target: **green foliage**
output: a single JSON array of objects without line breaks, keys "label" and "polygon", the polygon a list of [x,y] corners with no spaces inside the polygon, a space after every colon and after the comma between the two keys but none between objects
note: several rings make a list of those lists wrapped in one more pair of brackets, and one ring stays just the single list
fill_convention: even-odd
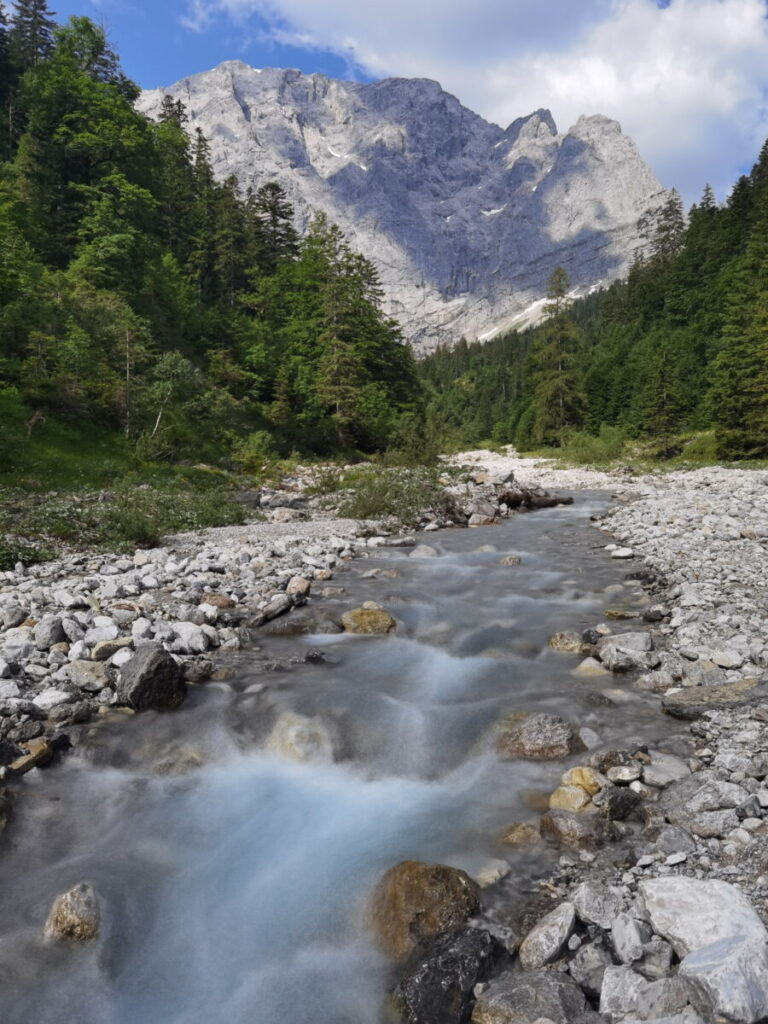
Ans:
[{"label": "green foliage", "polygon": [[738,180],[726,204],[718,207],[710,187],[685,218],[679,196],[675,192],[640,224],[645,240],[625,280],[566,306],[567,282],[560,272],[551,280],[549,319],[531,330],[495,338],[484,346],[462,343],[451,351],[439,349],[418,366],[428,394],[427,424],[444,447],[476,445],[486,437],[524,449],[564,445],[573,460],[611,461],[612,437],[640,441],[645,458],[686,459],[686,438],[715,428],[719,459],[768,458],[768,143],[751,174]]},{"label": "green foliage", "polygon": [[431,508],[437,511],[443,508],[445,500],[437,469],[423,466],[410,468],[386,468],[379,466],[366,466],[355,469],[344,475],[343,482],[345,488],[351,489],[351,494],[341,504],[339,510],[342,515],[362,519],[379,519],[392,517],[407,526],[415,526],[424,510]]},{"label": "green foliage", "polygon": [[[14,395],[22,425],[28,421],[85,426],[84,464],[95,454],[90,438],[120,432],[128,457],[144,461],[206,460],[249,468],[296,450],[307,454],[372,453],[413,444],[424,409],[412,359],[395,323],[382,315],[381,290],[372,264],[352,251],[339,229],[318,217],[302,239],[281,185],[271,181],[242,197],[236,180],[215,181],[207,139],[198,131],[190,138],[183,104],[166,96],[156,124],[134,110],[138,88],[126,78],[102,28],[83,16],[55,28],[43,0],[19,0],[7,35],[0,15],[0,189],[0,393]],[[13,459],[33,477],[36,452],[10,418],[0,432],[14,434]],[[13,123],[1,121],[13,109]]]},{"label": "green foliage", "polygon": [[574,431],[568,434],[566,441],[562,448],[562,457],[570,462],[584,465],[603,466],[609,465],[622,458],[626,451],[627,439],[625,431],[620,427],[602,424],[599,434],[595,435],[582,431]]},{"label": "green foliage", "polygon": [[268,476],[277,458],[277,453],[273,443],[271,434],[267,431],[259,431],[250,434],[240,440],[235,444],[232,455],[233,461],[245,472],[258,479]]},{"label": "green foliage", "polygon": [[139,547],[156,546],[165,534],[243,522],[243,508],[233,500],[228,489],[217,485],[191,487],[183,483],[143,484],[138,485],[121,482],[108,491],[86,490],[38,493],[16,489],[0,489],[0,556],[23,561],[39,560],[63,543],[73,548],[89,548],[98,550],[129,551]]}]

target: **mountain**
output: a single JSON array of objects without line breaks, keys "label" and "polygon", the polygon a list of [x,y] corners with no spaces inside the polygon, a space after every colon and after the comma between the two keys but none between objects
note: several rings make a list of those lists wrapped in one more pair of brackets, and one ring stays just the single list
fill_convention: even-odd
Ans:
[{"label": "mountain", "polygon": [[388,311],[397,318],[417,350],[427,352],[442,341],[483,338],[532,314],[555,265],[565,266],[573,287],[581,292],[624,273],[639,241],[638,218],[666,198],[660,184],[616,122],[599,115],[584,117],[561,135],[548,111],[541,110],[515,121],[505,130],[474,114],[432,80],[389,79],[370,84],[347,82],[291,70],[255,69],[239,61],[228,61],[209,71],[186,78],[170,87],[143,92],[137,104],[145,114],[157,116],[164,94],[184,102],[192,128],[200,127],[210,141],[215,172],[222,179],[234,173],[243,187],[279,179],[296,208],[300,224],[321,209],[344,230],[355,247],[376,262],[388,299]]}]

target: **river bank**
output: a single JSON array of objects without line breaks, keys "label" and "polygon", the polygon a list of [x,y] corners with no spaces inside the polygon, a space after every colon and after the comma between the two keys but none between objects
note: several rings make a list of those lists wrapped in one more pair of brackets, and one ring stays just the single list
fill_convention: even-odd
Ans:
[{"label": "river bank", "polygon": [[[545,725],[567,743],[558,751],[566,777],[557,788],[557,760],[543,773],[559,794],[535,813],[520,816],[514,840],[497,848],[489,864],[456,856],[483,886],[470,938],[487,933],[492,955],[457,955],[426,940],[404,971],[400,990],[415,993],[408,1019],[423,1024],[473,1020],[480,1024],[667,1019],[680,1023],[758,1020],[764,984],[754,980],[763,926],[739,904],[735,889],[713,890],[710,883],[738,884],[766,920],[765,776],[768,771],[768,733],[760,701],[765,664],[765,474],[718,470],[636,479],[572,471],[565,477],[547,467],[482,455],[470,490],[461,495],[461,517],[502,518],[501,497],[536,487],[603,488],[619,495],[614,505],[594,511],[605,540],[594,532],[593,553],[574,551],[571,572],[589,563],[591,573],[635,577],[647,591],[640,601],[639,584],[616,585],[586,621],[576,586],[566,586],[558,613],[560,638],[539,667],[525,644],[519,616],[501,615],[471,641],[453,642],[454,658],[480,657],[523,668],[528,680],[518,706],[559,709],[563,671],[591,687],[577,698],[595,702],[589,719]],[[443,645],[458,625],[413,618],[433,587],[460,595],[467,570],[443,557],[442,533],[402,539],[371,524],[287,518],[287,522],[261,523],[169,539],[162,548],[125,559],[83,559],[34,568],[5,581],[3,612],[44,614],[33,624],[8,625],[4,631],[43,672],[10,670],[0,682],[21,692],[4,697],[7,742],[19,745],[41,737],[58,757],[55,736],[82,728],[79,705],[106,719],[123,713],[116,676],[145,639],[169,648],[200,695],[220,685],[217,666],[261,634],[265,651],[250,649],[245,702],[262,697],[265,675],[300,659],[290,637],[305,634],[314,645],[302,655],[334,665],[333,648],[315,644],[340,633],[340,612],[369,600],[397,615],[401,672],[420,671],[424,656],[409,636]],[[682,985],[679,966],[708,930],[685,918],[682,938],[648,908],[649,882],[670,877],[704,885],[689,898],[722,924],[717,938],[731,943],[704,981]],[[340,701],[339,688],[314,681],[296,716],[289,686],[275,689],[278,710],[292,715],[289,732],[267,734],[267,750],[294,744],[325,765],[336,762],[338,735],[318,729],[317,716]],[[522,555],[495,551],[494,539],[508,534],[492,529],[456,533],[476,565],[503,565],[513,591],[536,572]],[[464,996],[458,1016],[434,999],[434,985],[455,996],[455,983],[440,972],[447,958],[461,967]],[[392,719],[375,743],[406,732],[416,750],[423,745],[422,716]],[[463,749],[449,730],[441,739],[430,772],[444,772]],[[73,684],[56,652],[101,683],[94,691]],[[409,600],[400,574],[403,566],[425,566],[425,578]],[[516,773],[536,767],[516,733],[509,741]],[[720,976],[725,972],[742,1002],[723,1016]],[[408,746],[381,754],[381,772],[407,763]],[[361,670],[386,688],[392,675],[365,661]],[[535,893],[521,904],[518,883],[531,870]],[[347,734],[343,757],[370,755],[370,737],[359,751]],[[345,570],[365,554],[378,559],[369,573]],[[525,971],[512,959],[532,926]],[[548,534],[550,520],[530,518],[525,527]],[[274,634],[284,637],[285,657],[275,660]],[[39,646],[57,634],[50,606],[67,638]],[[522,1016],[520,985],[535,996]],[[69,695],[45,709],[51,689]],[[392,850],[412,856],[405,835]],[[751,947],[730,942],[746,928]],[[80,626],[83,637],[69,638],[69,619]],[[562,856],[553,873],[548,865],[559,843]],[[451,679],[460,662],[439,662]],[[136,718],[130,735],[135,746],[143,720]],[[382,658],[396,640],[380,639]],[[483,987],[492,962],[497,978]],[[213,673],[214,681],[203,688],[194,685]],[[25,780],[40,774],[28,762]],[[336,725],[346,735],[346,711]],[[567,528],[565,510],[553,521]],[[633,940],[616,948],[618,934]],[[540,828],[551,840],[539,847]],[[351,695],[360,687],[353,671]]]},{"label": "river bank", "polygon": [[[653,654],[627,626],[616,631],[628,659],[609,668],[631,674],[633,687],[658,695],[660,711],[690,722],[689,735],[657,751],[645,744],[586,755],[579,766],[573,758],[542,822],[567,848],[556,871],[541,884],[550,905],[534,909],[515,949],[526,969],[477,986],[472,1022],[536,1022],[540,1017],[557,1022],[664,1020],[665,1024],[762,1021],[768,1014],[768,985],[765,980],[768,934],[768,789],[768,711],[768,473],[713,469],[629,479],[582,470],[559,471],[546,464],[529,469],[518,459],[466,452],[462,457],[489,472],[516,471],[529,483],[545,486],[562,479],[570,488],[611,486],[620,499],[600,520],[615,555],[643,562],[638,575],[653,602],[643,616],[654,631]],[[585,818],[591,802],[599,805],[600,817]],[[494,933],[494,914],[483,923]],[[610,801],[622,794],[614,815]],[[413,976],[400,984],[406,995]]]}]

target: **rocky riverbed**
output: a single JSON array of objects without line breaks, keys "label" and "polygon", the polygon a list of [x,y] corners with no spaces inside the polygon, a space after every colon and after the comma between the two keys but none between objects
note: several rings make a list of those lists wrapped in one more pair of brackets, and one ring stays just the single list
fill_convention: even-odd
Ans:
[{"label": "rocky riverbed", "polygon": [[[491,525],[520,510],[548,504],[542,490],[601,488],[617,496],[598,524],[604,532],[604,554],[642,584],[648,597],[632,607],[620,602],[589,628],[562,632],[551,638],[551,648],[574,661],[574,679],[621,683],[658,706],[659,729],[648,725],[623,746],[605,745],[597,733],[549,713],[515,714],[498,722],[492,741],[500,759],[562,763],[562,777],[538,812],[509,825],[495,861],[472,877],[454,868],[408,861],[393,866],[377,886],[370,912],[383,948],[399,960],[393,1004],[410,1024],[524,1024],[657,1021],[672,1024],[756,1023],[768,1017],[768,701],[768,473],[712,469],[650,477],[567,471],[488,453],[468,453],[461,458],[475,464],[472,479],[446,482],[446,501],[423,515],[420,526]],[[390,632],[395,621],[378,602],[349,609],[351,618],[327,615],[323,598],[337,601],[344,591],[333,577],[351,559],[405,545],[414,557],[433,558],[436,550],[395,526],[322,518],[296,487],[259,496],[269,521],[168,539],[161,548],[125,557],[79,555],[5,574],[0,583],[0,768],[7,781],[0,818],[10,813],[15,779],[65,755],[72,733],[94,716],[177,706],[187,688],[215,675],[221,659],[255,642],[254,671],[271,672],[276,666],[258,650],[259,633]],[[53,906],[47,930],[68,937],[98,928],[98,896],[82,882]],[[549,851],[560,849],[556,870],[534,880],[523,900],[515,874],[518,852]],[[607,687],[605,713],[632,713]]]},{"label": "rocky riverbed", "polygon": [[[659,711],[692,723],[661,751],[644,743],[572,757],[542,819],[517,823],[506,838],[518,844],[553,839],[564,849],[558,866],[510,929],[503,911],[503,879],[489,895],[463,878],[477,902],[466,911],[467,896],[443,882],[439,901],[452,926],[414,948],[395,992],[395,1000],[408,1022],[470,1020],[476,1024],[522,1024],[663,1021],[667,1024],[751,1024],[768,1019],[768,674],[768,473],[711,469],[634,479],[575,470],[562,474],[545,464],[532,469],[516,459],[471,452],[464,456],[490,472],[517,472],[526,482],[547,485],[566,479],[569,487],[609,486],[620,501],[602,518],[609,553],[624,560],[644,583],[652,600],[642,615],[651,631],[609,623],[583,634],[586,672],[630,673],[635,687],[658,695]],[[516,725],[515,755],[566,758],[571,752],[567,722],[526,721],[531,745],[527,750]],[[397,907],[401,919],[423,918],[424,891],[435,901],[433,881]],[[391,890],[395,882],[390,875],[381,884]],[[553,641],[567,650],[568,636]]]}]

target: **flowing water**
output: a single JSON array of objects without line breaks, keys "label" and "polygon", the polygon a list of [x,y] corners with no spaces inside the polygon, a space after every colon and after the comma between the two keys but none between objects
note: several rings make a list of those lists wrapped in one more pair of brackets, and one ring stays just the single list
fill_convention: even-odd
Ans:
[{"label": "flowing water", "polygon": [[[553,631],[593,626],[609,606],[630,607],[642,597],[637,583],[622,583],[628,566],[609,559],[588,516],[608,504],[604,494],[579,494],[574,506],[518,516],[497,528],[444,531],[423,538],[441,552],[436,559],[409,559],[407,549],[389,549],[336,575],[346,593],[321,602],[334,613],[373,598],[398,618],[398,634],[385,637],[274,637],[232,659],[230,680],[194,688],[182,710],[169,715],[146,714],[92,725],[64,763],[21,780],[16,816],[0,847],[0,1022],[8,1024],[380,1024],[392,967],[373,945],[366,923],[366,899],[380,874],[402,858],[438,861],[476,872],[492,858],[507,857],[512,889],[546,870],[549,854],[512,852],[496,841],[505,824],[536,818],[531,795],[554,788],[563,764],[498,761],[483,738],[498,715],[516,709],[553,711],[613,742],[663,729],[653,702],[611,679],[583,679],[571,673],[579,659],[546,648]],[[102,895],[103,931],[99,942],[75,949],[42,943],[40,930],[55,895],[80,880],[90,880]],[[265,751],[264,738],[285,711],[318,718],[338,754],[336,763],[298,763]],[[263,657],[284,659],[321,646],[326,662],[300,663],[283,672],[263,672]],[[610,687],[615,703],[603,707],[593,695]],[[521,556],[520,566],[499,565],[508,553]],[[398,575],[362,578],[373,567]]]}]

